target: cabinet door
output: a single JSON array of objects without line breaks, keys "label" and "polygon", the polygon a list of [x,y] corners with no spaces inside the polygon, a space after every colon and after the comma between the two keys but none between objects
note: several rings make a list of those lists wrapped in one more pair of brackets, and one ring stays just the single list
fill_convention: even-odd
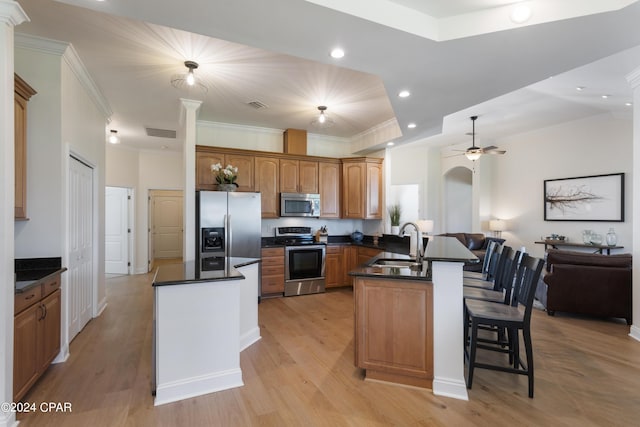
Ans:
[{"label": "cabinet door", "polygon": [[27,101],[16,93],[14,104],[14,118],[15,140],[15,218],[20,219],[26,219],[26,163],[26,131],[27,109]]},{"label": "cabinet door", "polygon": [[345,285],[344,276],[343,246],[332,245],[328,247],[327,245],[325,263],[325,284],[327,288],[341,286]]},{"label": "cabinet door", "polygon": [[238,176],[236,182],[238,186],[237,191],[255,191],[254,168],[255,159],[254,156],[238,154],[225,155],[225,163],[223,166],[231,165],[238,168]]},{"label": "cabinet door", "polygon": [[225,162],[224,155],[206,152],[196,152],[196,190],[216,190],[215,180],[211,171],[211,166],[215,164],[220,163],[224,168]]},{"label": "cabinet door", "polygon": [[329,163],[319,162],[318,166],[319,182],[319,192],[321,199],[321,218],[340,218],[340,184],[341,168],[339,163]]},{"label": "cabinet door", "polygon": [[44,310],[44,316],[39,322],[39,329],[40,341],[42,346],[39,352],[39,368],[42,373],[45,370],[58,354],[60,350],[61,322],[61,291],[58,289],[42,300],[41,305]]},{"label": "cabinet door", "polygon": [[366,200],[365,207],[366,211],[365,216],[366,219],[382,219],[382,204],[383,200],[382,189],[382,165],[380,164],[367,163]]},{"label": "cabinet door", "polygon": [[357,267],[358,263],[357,251],[357,247],[353,246],[345,246],[343,249],[344,261],[344,277],[343,282],[351,286],[353,282],[353,278],[348,273]]},{"label": "cabinet door", "polygon": [[285,159],[280,159],[280,191],[286,193],[298,193],[299,171],[299,163],[297,160]]},{"label": "cabinet door", "polygon": [[345,163],[343,166],[343,218],[356,218],[363,219],[365,214],[364,209],[364,200],[365,196],[364,192],[366,180],[365,167],[365,163]]},{"label": "cabinet door", "polygon": [[310,161],[299,161],[299,178],[298,191],[301,193],[309,193],[313,194],[318,193],[318,162]]},{"label": "cabinet door", "polygon": [[261,193],[261,206],[262,218],[278,218],[279,214],[279,158],[256,157],[255,162],[255,190]]},{"label": "cabinet door", "polygon": [[36,304],[15,316],[14,321],[14,347],[13,388],[14,401],[18,401],[38,378],[39,363],[38,356],[39,347],[38,340],[38,329],[39,319],[43,313],[43,309],[40,304]]}]

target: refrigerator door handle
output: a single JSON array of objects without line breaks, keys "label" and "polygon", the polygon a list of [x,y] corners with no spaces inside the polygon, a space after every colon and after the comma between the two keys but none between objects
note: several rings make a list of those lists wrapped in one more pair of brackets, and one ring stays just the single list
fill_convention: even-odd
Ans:
[{"label": "refrigerator door handle", "polygon": [[229,214],[225,215],[225,230],[226,238],[225,253],[225,257],[229,257],[233,255],[231,254],[232,242],[232,237],[231,220],[231,216],[232,215]]}]

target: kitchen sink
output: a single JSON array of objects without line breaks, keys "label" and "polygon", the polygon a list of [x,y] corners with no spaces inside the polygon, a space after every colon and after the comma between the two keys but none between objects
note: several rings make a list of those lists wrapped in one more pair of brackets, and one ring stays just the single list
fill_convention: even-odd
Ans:
[{"label": "kitchen sink", "polygon": [[421,267],[421,265],[417,263],[416,259],[390,259],[380,258],[382,259],[377,259],[372,263],[368,266],[375,267],[382,267],[393,268],[391,267],[400,268],[414,268]]}]

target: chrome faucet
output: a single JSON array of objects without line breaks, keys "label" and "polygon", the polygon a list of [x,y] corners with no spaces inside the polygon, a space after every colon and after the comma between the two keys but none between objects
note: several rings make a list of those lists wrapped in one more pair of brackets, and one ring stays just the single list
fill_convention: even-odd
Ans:
[{"label": "chrome faucet", "polygon": [[403,237],[406,228],[409,224],[414,227],[416,231],[416,262],[421,265],[422,265],[424,255],[423,244],[422,234],[420,229],[418,225],[412,222],[405,222],[401,227],[399,233],[399,237]]}]

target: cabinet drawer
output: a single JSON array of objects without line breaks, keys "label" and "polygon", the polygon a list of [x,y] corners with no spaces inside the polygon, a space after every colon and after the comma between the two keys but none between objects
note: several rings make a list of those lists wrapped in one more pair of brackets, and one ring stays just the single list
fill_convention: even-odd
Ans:
[{"label": "cabinet drawer", "polygon": [[261,253],[263,258],[268,257],[276,257],[278,256],[283,257],[284,255],[284,248],[282,247],[274,247],[272,248],[262,248]]},{"label": "cabinet drawer", "polygon": [[283,266],[263,266],[261,271],[263,276],[283,275],[284,274],[284,270]]},{"label": "cabinet drawer", "polygon": [[60,288],[60,276],[57,276],[53,278],[46,281],[42,284],[42,298],[43,298],[49,295],[59,288]]},{"label": "cabinet drawer", "polygon": [[42,293],[42,287],[43,286],[39,285],[25,292],[17,294],[15,296],[14,315],[19,313],[30,306],[40,301]]},{"label": "cabinet drawer", "polygon": [[342,254],[343,250],[343,246],[337,245],[328,245],[326,249],[326,254]]},{"label": "cabinet drawer", "polygon": [[262,258],[262,267],[265,268],[263,267],[279,266],[284,267],[284,256],[280,256],[282,257],[270,257]]},{"label": "cabinet drawer", "polygon": [[262,276],[261,286],[262,290],[262,294],[276,293],[280,293],[284,292],[284,274],[279,275],[274,275]]}]

